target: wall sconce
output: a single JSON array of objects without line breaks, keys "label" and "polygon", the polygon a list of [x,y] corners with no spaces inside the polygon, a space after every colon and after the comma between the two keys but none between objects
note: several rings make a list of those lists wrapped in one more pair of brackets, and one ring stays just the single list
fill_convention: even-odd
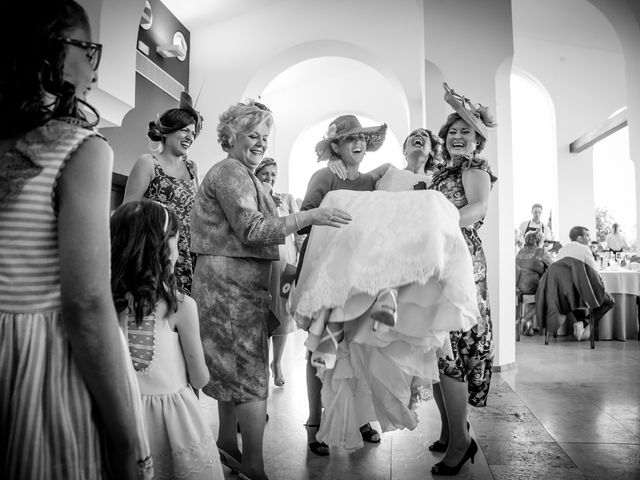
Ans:
[{"label": "wall sconce", "polygon": [[164,58],[176,58],[180,61],[184,61],[187,55],[188,47],[186,40],[184,36],[181,32],[177,31],[174,35],[172,44],[161,45],[156,47],[156,52]]},{"label": "wall sconce", "polygon": [[182,57],[186,55],[186,49],[183,48],[182,45],[168,44],[166,45],[156,46],[156,52],[164,58],[171,58]]}]

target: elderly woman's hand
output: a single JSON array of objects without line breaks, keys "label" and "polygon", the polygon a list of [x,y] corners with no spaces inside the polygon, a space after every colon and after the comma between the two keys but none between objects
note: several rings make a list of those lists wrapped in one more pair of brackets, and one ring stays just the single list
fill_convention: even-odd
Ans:
[{"label": "elderly woman's hand", "polygon": [[282,199],[281,195],[272,192],[271,196],[277,208],[278,207],[282,205]]},{"label": "elderly woman's hand", "polygon": [[317,225],[330,226],[335,228],[339,228],[343,225],[347,225],[351,222],[352,218],[346,211],[332,207],[322,207],[307,211],[311,216],[311,225]]}]

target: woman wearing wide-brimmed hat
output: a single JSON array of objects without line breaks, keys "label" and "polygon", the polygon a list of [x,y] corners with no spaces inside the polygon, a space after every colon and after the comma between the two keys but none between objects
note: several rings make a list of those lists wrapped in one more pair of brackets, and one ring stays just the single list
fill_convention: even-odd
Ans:
[{"label": "woman wearing wide-brimmed hat", "polygon": [[[369,174],[360,173],[359,168],[366,153],[378,150],[384,141],[387,128],[386,124],[370,127],[363,127],[355,115],[342,115],[333,120],[329,125],[325,137],[315,146],[318,161],[328,160],[333,157],[340,158],[346,164],[347,178],[341,180],[326,167],[315,172],[309,182],[301,207],[302,212],[319,206],[326,195],[331,191],[339,190],[370,191],[374,190],[376,182],[388,167],[388,164]],[[316,434],[319,429],[322,412],[321,393],[322,383],[316,375],[316,369],[311,363],[311,355],[307,355],[307,390],[309,406],[309,414],[306,424],[309,449],[316,454],[324,457],[330,453],[327,445],[317,441]],[[361,427],[362,438],[373,443],[381,442],[379,434],[367,423]],[[301,249],[297,275],[301,271],[307,244],[307,238]],[[312,228],[305,228],[298,233],[309,234]]]},{"label": "woman wearing wide-brimmed hat", "polygon": [[490,192],[493,184],[497,179],[492,173],[488,161],[479,155],[485,146],[488,136],[487,128],[496,126],[488,108],[478,104],[473,104],[466,98],[457,94],[445,84],[445,100],[456,112],[449,114],[438,135],[446,142],[443,154],[444,163],[434,177],[432,188],[441,192],[458,208],[460,215],[460,225],[472,258],[480,317],[476,326],[467,331],[460,330],[449,332],[453,353],[439,358],[440,383],[434,386],[434,395],[441,417],[442,422],[440,438],[428,448],[433,451],[446,452],[442,461],[432,467],[432,473],[440,475],[455,475],[468,459],[472,459],[477,451],[477,443],[469,436],[467,418],[467,403],[477,407],[485,406],[491,378],[493,359],[493,333],[487,289],[486,260],[478,230],[482,224],[488,208]]}]

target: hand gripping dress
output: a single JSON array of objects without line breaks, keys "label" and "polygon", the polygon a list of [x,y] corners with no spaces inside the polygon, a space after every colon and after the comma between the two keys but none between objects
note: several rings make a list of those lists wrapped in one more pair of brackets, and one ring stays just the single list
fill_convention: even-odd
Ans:
[{"label": "hand gripping dress", "polygon": [[[476,323],[477,311],[471,261],[466,244],[458,226],[459,212],[438,192],[425,190],[357,192],[340,190],[328,192],[321,206],[339,207],[349,212],[354,219],[350,224],[339,229],[316,227],[312,229],[298,284],[291,295],[291,307],[298,325],[312,329],[320,322],[344,322],[344,339],[338,343],[335,364],[322,372],[322,399],[324,410],[317,441],[354,451],[363,445],[359,427],[368,421],[378,420],[384,432],[403,427],[413,429],[418,424],[413,407],[424,395],[424,388],[439,380],[437,364],[438,350],[448,350],[448,332],[452,329],[468,330]],[[368,311],[379,291],[394,287],[398,292],[397,324],[392,328],[381,325],[375,328]],[[409,181],[423,181],[423,176],[417,175]],[[399,175],[415,175],[403,170]],[[386,175],[398,174],[398,169]]]}]

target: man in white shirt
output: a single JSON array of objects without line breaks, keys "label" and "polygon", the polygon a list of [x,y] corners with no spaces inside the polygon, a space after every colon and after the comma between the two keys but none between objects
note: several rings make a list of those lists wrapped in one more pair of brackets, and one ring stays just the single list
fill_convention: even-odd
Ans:
[{"label": "man in white shirt", "polygon": [[615,253],[620,252],[628,248],[627,242],[624,237],[619,231],[619,225],[616,223],[612,223],[612,233],[608,235],[605,241],[607,249]]},{"label": "man in white shirt", "polygon": [[593,268],[597,270],[598,268],[593,255],[589,247],[590,241],[590,234],[588,228],[580,226],[575,226],[570,231],[569,235],[571,242],[565,245],[558,251],[556,259],[557,260],[567,257],[575,258],[589,265]]},{"label": "man in white shirt", "polygon": [[[581,226],[575,226],[570,230],[569,235],[571,242],[564,246],[558,251],[556,261],[566,257],[574,258],[581,261],[590,266],[597,272],[598,268],[591,250],[589,247],[590,241],[590,236],[588,228]],[[590,331],[588,322],[581,311],[572,312],[577,321],[573,324],[573,333],[577,341],[589,339]],[[599,322],[600,318],[615,305],[614,299],[606,292],[605,297],[602,304],[593,310],[594,322]]]}]

